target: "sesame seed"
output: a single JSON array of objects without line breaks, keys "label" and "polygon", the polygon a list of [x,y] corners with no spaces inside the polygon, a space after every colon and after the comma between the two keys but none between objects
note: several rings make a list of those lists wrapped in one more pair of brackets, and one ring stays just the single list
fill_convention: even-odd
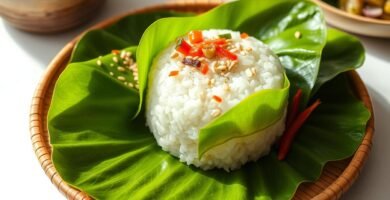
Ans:
[{"label": "sesame seed", "polygon": [[118,63],[118,57],[115,56],[111,59],[116,63]]},{"label": "sesame seed", "polygon": [[225,91],[229,91],[230,90],[230,86],[228,84],[224,84],[223,88]]},{"label": "sesame seed", "polygon": [[125,81],[126,80],[125,77],[121,76],[118,76],[117,79],[121,81]]},{"label": "sesame seed", "polygon": [[133,83],[128,83],[128,86],[132,88],[133,87],[134,87]]},{"label": "sesame seed", "polygon": [[225,65],[221,65],[217,67],[218,70],[225,71],[227,68],[227,66]]},{"label": "sesame seed", "polygon": [[240,50],[238,49],[234,47],[235,48],[233,48],[229,50],[233,53],[236,53]]},{"label": "sesame seed", "polygon": [[202,100],[205,99],[206,96],[204,91],[200,91],[199,95]]},{"label": "sesame seed", "polygon": [[176,52],[177,51],[173,52],[170,56],[171,59],[174,59],[178,57],[180,55]]},{"label": "sesame seed", "polygon": [[110,67],[114,67],[114,64],[112,63],[111,62]]},{"label": "sesame seed", "polygon": [[126,56],[126,52],[124,51],[122,51],[120,55],[120,56],[123,60]]},{"label": "sesame seed", "polygon": [[139,89],[139,85],[137,84],[136,83],[135,88]]},{"label": "sesame seed", "polygon": [[211,113],[212,116],[215,117],[219,116],[222,112],[223,111],[219,108],[215,108],[217,109],[213,109]]},{"label": "sesame seed", "polygon": [[257,74],[257,70],[255,68],[251,68],[251,71],[253,75],[256,75]]},{"label": "sesame seed", "polygon": [[100,66],[102,65],[102,61],[101,60],[97,60],[97,65]]},{"label": "sesame seed", "polygon": [[251,69],[247,68],[245,71],[245,73],[248,77],[252,77],[253,75],[253,71],[252,73]]},{"label": "sesame seed", "polygon": [[296,39],[300,39],[302,37],[302,33],[298,31],[296,31],[294,35]]},{"label": "sesame seed", "polygon": [[109,72],[109,73],[112,77],[114,74],[113,72]]},{"label": "sesame seed", "polygon": [[123,67],[117,67],[117,70],[123,72],[127,70]]},{"label": "sesame seed", "polygon": [[184,68],[186,66],[180,61],[178,62],[177,63],[178,67],[180,68]]},{"label": "sesame seed", "polygon": [[237,66],[238,65],[238,61],[232,61],[228,67],[229,72],[230,71],[234,70]]}]

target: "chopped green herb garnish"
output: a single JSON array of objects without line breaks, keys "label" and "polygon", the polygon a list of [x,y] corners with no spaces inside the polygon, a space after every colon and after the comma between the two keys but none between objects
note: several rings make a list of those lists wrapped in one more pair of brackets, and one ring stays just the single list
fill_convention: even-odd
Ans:
[{"label": "chopped green herb garnish", "polygon": [[227,34],[223,34],[219,35],[219,38],[231,39],[232,37],[233,36],[229,33],[225,33]]}]

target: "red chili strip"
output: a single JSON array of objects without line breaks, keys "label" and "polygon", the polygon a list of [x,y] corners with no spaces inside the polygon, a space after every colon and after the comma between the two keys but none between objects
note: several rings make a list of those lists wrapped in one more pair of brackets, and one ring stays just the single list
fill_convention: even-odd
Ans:
[{"label": "red chili strip", "polygon": [[191,50],[189,54],[189,56],[196,57],[196,56],[199,57],[204,57],[204,55],[202,49],[203,48],[199,48],[195,50]]},{"label": "red chili strip", "polygon": [[299,106],[301,101],[302,94],[302,90],[300,89],[298,89],[298,90],[293,98],[293,100],[289,107],[289,108],[286,121],[286,129],[288,129],[291,125],[291,124],[294,120],[298,114],[299,110]]},{"label": "red chili strip", "polygon": [[212,44],[219,45],[223,45],[227,44],[226,39],[224,38],[217,38],[219,39],[209,40],[204,41],[205,44]]},{"label": "red chili strip", "polygon": [[121,50],[118,50],[114,49],[113,51],[112,49],[112,54],[117,55],[119,55],[120,51]]},{"label": "red chili strip", "polygon": [[177,76],[179,73],[179,71],[171,71],[169,74],[170,77],[175,76]]},{"label": "red chili strip", "polygon": [[298,131],[309,117],[314,110],[321,104],[320,100],[317,100],[317,101],[307,108],[297,116],[297,118],[292,122],[291,127],[288,127],[281,139],[281,140],[278,153],[278,160],[284,160],[289,151],[290,148],[293,141],[293,140],[298,132]]},{"label": "red chili strip", "polygon": [[237,55],[236,55],[225,49],[221,47],[217,46],[216,51],[218,56],[223,57],[225,57],[231,60],[236,60],[238,59]]},{"label": "red chili strip", "polygon": [[183,39],[179,39],[176,46],[176,50],[183,54],[187,56],[187,54],[188,56],[190,52],[192,48],[193,47],[189,44]]},{"label": "red chili strip", "polygon": [[208,64],[206,63],[202,63],[201,68],[201,72],[204,76],[205,75],[208,73],[209,69]]},{"label": "red chili strip", "polygon": [[214,95],[213,98],[216,102],[221,103],[223,101],[221,97]]},{"label": "red chili strip", "polygon": [[196,31],[191,31],[188,35],[190,42],[194,44],[197,43],[199,43],[203,41],[203,36],[202,31],[194,30]]},{"label": "red chili strip", "polygon": [[242,39],[245,39],[249,37],[249,35],[248,34],[244,32],[245,33],[241,33],[241,35],[240,35]]}]

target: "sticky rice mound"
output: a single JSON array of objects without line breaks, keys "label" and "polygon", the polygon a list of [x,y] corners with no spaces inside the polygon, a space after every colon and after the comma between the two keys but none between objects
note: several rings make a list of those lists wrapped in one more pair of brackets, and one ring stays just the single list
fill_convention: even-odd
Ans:
[{"label": "sticky rice mound", "polygon": [[[245,137],[232,139],[211,149],[204,154],[200,160],[198,156],[198,135],[200,129],[223,114],[253,93],[266,89],[282,89],[284,82],[284,70],[277,56],[262,42],[243,33],[226,30],[205,30],[201,32],[204,43],[199,50],[188,54],[182,43],[175,41],[156,57],[150,73],[149,78],[146,106],[146,112],[147,124],[154,135],[159,146],[185,163],[199,167],[205,170],[216,168],[221,168],[228,171],[237,169],[249,161],[256,161],[262,156],[268,154],[273,143],[284,132],[285,115],[278,121],[267,128]],[[187,35],[180,38],[186,43],[190,44],[197,38],[191,38]],[[216,49],[213,43],[221,42],[220,46]]]}]

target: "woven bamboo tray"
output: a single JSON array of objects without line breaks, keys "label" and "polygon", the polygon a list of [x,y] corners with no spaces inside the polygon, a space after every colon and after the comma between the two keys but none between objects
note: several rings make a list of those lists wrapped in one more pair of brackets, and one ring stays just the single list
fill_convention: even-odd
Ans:
[{"label": "woven bamboo tray", "polygon": [[[80,37],[80,35],[64,47],[52,61],[36,90],[32,101],[30,117],[30,128],[32,145],[36,155],[44,171],[51,181],[68,199],[81,200],[91,199],[88,194],[70,187],[60,176],[57,172],[51,160],[51,149],[47,127],[47,115],[51,100],[53,88],[59,76],[66,66],[70,58],[72,50]],[[374,117],[369,120],[366,130],[366,134],[362,143],[355,154],[351,158],[341,161],[331,162],[326,165],[320,178],[315,183],[305,183],[300,185],[293,199],[302,200],[311,199],[322,200],[339,199],[344,192],[347,191],[358,176],[369,154],[372,144],[372,139],[374,131]],[[114,23],[126,15],[161,10],[189,11],[196,12],[203,12],[216,6],[219,0],[198,1],[192,2],[184,2],[180,1],[173,3],[159,5],[129,12],[125,14],[108,19],[98,24],[90,29],[104,28]],[[356,95],[362,100],[367,108],[373,113],[372,104],[366,88],[356,71],[348,72],[351,83],[353,83]]]}]

